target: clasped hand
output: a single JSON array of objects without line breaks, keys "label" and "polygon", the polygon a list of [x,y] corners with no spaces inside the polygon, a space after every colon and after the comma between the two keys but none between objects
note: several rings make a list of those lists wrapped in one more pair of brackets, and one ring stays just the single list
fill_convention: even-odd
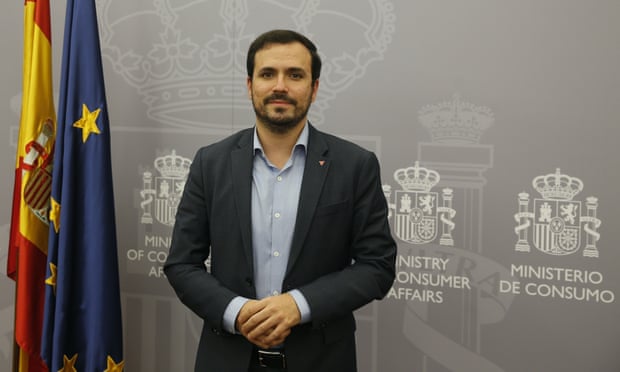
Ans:
[{"label": "clasped hand", "polygon": [[300,323],[301,317],[299,310],[295,301],[290,294],[283,294],[269,297],[260,300],[251,300],[245,303],[238,315],[236,322],[237,330],[248,340],[261,348],[266,349],[282,344],[291,331],[291,328]]}]

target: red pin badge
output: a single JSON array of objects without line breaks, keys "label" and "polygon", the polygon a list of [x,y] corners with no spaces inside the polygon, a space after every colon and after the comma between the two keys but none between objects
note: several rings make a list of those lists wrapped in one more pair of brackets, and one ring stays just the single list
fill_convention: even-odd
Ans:
[{"label": "red pin badge", "polygon": [[319,162],[320,166],[323,166],[325,164],[325,160],[320,160]]}]

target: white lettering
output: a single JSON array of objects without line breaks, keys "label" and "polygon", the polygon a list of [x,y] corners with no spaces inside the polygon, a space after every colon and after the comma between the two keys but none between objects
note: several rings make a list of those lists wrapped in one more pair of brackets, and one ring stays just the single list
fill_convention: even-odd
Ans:
[{"label": "white lettering", "polygon": [[161,266],[152,266],[149,272],[148,276],[151,277],[157,277],[155,278],[165,277],[165,275],[163,271],[163,267]]},{"label": "white lettering", "polygon": [[591,302],[604,303],[608,304],[615,301],[615,295],[612,291],[604,289],[580,288],[572,286],[565,286],[550,284],[529,282],[525,286],[525,292],[527,295],[547,298],[556,298],[570,300]]},{"label": "white lettering", "polygon": [[521,292],[521,283],[517,281],[512,281],[500,280],[500,284],[499,291],[502,293],[507,293],[520,294]]},{"label": "white lettering", "polygon": [[399,271],[396,275],[396,281],[401,284],[414,284],[423,286],[440,287],[444,287],[460,289],[471,289],[469,278],[462,276],[450,276],[425,272],[413,272]]},{"label": "white lettering", "polygon": [[448,264],[449,260],[448,258],[433,257],[417,256],[402,256],[400,254],[397,258],[396,265],[397,267],[401,267],[417,269],[428,270],[433,270],[445,272]]},{"label": "white lettering", "polygon": [[165,263],[165,262],[167,258],[167,252],[159,251],[149,251],[147,254],[147,259],[151,262]]},{"label": "white lettering", "polygon": [[386,298],[390,299],[413,301],[436,303],[443,303],[443,291],[435,291],[427,289],[415,289],[408,287],[397,287],[399,288],[392,287],[387,294]]},{"label": "white lettering", "polygon": [[142,250],[131,249],[127,251],[127,258],[132,261],[139,260],[141,260],[144,255],[144,251]]},{"label": "white lettering", "polygon": [[601,272],[567,268],[541,266],[517,265],[511,264],[511,275],[516,277],[543,280],[587,284],[593,284],[597,285],[603,283],[603,276]]},{"label": "white lettering", "polygon": [[171,238],[170,236],[151,236],[145,235],[144,238],[144,243],[145,247],[160,248],[170,248]]}]

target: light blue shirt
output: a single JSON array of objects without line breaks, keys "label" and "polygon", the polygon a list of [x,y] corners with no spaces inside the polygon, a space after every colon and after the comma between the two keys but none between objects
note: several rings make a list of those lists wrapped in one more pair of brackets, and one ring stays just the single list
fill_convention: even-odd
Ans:
[{"label": "light blue shirt", "polygon": [[[296,219],[301,186],[305,164],[309,127],[305,125],[298,139],[286,164],[280,169],[274,166],[266,157],[256,131],[254,129],[254,154],[252,192],[252,203],[251,208],[254,275],[254,280],[258,299],[281,294],[282,286],[290,253]],[[223,320],[225,329],[235,334],[235,320],[241,308],[249,299],[239,296],[232,300],[225,311]],[[302,323],[308,322],[310,318],[310,309],[305,297],[296,289],[289,292],[295,300],[300,311]]]}]

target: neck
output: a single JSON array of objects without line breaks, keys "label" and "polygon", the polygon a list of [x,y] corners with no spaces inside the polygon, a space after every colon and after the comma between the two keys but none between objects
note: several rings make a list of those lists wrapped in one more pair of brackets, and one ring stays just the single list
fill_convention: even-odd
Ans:
[{"label": "neck", "polygon": [[286,164],[299,137],[304,127],[306,121],[304,120],[294,127],[284,132],[278,132],[271,130],[266,126],[258,121],[257,124],[257,132],[259,140],[263,148],[265,156],[277,167],[281,169]]}]

